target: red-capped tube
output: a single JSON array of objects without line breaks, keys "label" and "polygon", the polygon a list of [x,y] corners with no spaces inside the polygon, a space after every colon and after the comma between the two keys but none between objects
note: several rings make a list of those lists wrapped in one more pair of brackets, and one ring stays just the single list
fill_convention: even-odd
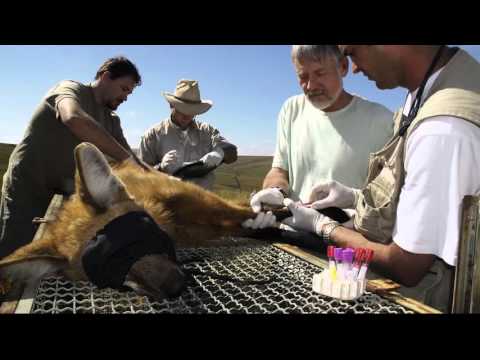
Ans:
[{"label": "red-capped tube", "polygon": [[364,252],[362,257],[363,263],[358,274],[357,280],[363,280],[365,279],[368,268],[369,265],[373,258],[374,252],[373,250],[369,249],[365,249],[365,252]]}]

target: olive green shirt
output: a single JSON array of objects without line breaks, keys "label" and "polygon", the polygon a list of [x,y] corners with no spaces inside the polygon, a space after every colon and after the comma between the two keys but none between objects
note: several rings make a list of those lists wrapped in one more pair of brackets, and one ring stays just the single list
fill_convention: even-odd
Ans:
[{"label": "olive green shirt", "polygon": [[8,184],[13,185],[16,179],[28,180],[28,185],[38,190],[69,192],[73,191],[73,181],[75,168],[73,151],[80,141],[62,122],[58,110],[58,104],[62,99],[69,98],[76,100],[84,111],[89,115],[124,147],[130,149],[121,129],[119,117],[111,110],[95,101],[93,90],[91,86],[68,80],[59,83],[49,90],[35,111],[22,139],[13,152],[10,158],[8,171],[4,177]]}]

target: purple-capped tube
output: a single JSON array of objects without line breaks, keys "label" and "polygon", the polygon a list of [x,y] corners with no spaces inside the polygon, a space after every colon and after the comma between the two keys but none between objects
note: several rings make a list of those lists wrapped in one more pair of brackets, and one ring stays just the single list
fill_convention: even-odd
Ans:
[{"label": "purple-capped tube", "polygon": [[344,280],[345,278],[345,274],[343,265],[342,260],[343,262],[343,249],[341,248],[335,248],[334,251],[334,257],[336,262],[337,268],[337,278],[340,280]]},{"label": "purple-capped tube", "polygon": [[353,273],[352,273],[354,254],[354,250],[350,248],[349,248],[342,250],[342,260],[344,275],[344,279],[348,281],[354,280],[353,279]]}]

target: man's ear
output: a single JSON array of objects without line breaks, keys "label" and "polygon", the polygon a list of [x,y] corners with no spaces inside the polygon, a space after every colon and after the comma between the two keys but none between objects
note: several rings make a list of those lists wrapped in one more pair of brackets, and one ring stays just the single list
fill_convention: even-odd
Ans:
[{"label": "man's ear", "polygon": [[348,75],[349,67],[349,61],[347,57],[345,56],[340,60],[339,61],[339,70],[342,77],[344,77]]},{"label": "man's ear", "polygon": [[78,192],[83,200],[98,209],[103,210],[107,209],[117,202],[130,199],[123,183],[112,173],[111,169],[104,156],[95,146],[89,143],[82,143],[75,148],[75,158],[77,169],[76,184]]},{"label": "man's ear", "polygon": [[111,73],[108,71],[103,72],[100,76],[100,80],[103,81],[110,81],[111,79]]}]

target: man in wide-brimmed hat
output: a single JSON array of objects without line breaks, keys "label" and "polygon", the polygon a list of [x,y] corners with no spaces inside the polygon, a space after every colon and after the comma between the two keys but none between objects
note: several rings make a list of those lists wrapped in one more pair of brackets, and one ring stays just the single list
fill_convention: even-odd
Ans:
[{"label": "man in wide-brimmed hat", "polygon": [[[208,168],[214,169],[223,162],[228,164],[237,161],[237,150],[236,146],[226,141],[215,128],[208,124],[197,121],[195,117],[208,111],[213,105],[212,101],[201,99],[198,81],[190,80],[179,80],[174,93],[163,93],[170,106],[171,110],[171,116],[149,129],[141,139],[140,148],[140,156],[145,162],[166,173],[173,174],[186,163],[201,161]],[[189,179],[207,189],[212,190],[214,181],[213,171],[202,177]]]}]

